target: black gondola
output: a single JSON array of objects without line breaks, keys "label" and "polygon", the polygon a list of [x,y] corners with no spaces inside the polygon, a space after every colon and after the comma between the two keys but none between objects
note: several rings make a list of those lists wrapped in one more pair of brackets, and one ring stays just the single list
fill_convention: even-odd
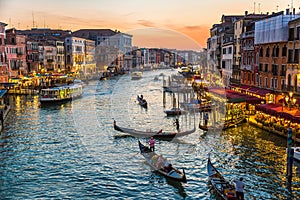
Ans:
[{"label": "black gondola", "polygon": [[211,190],[214,192],[218,199],[227,200],[237,200],[235,186],[225,179],[221,174],[213,165],[211,162],[210,157],[208,157],[207,168],[209,179],[209,183],[211,186]]},{"label": "black gondola", "polygon": [[[154,152],[150,151],[150,149],[142,144],[139,140],[138,142],[139,146],[141,154],[142,154],[147,162],[154,170],[168,178],[172,179],[177,181],[186,183],[187,182],[186,178],[185,171],[182,172],[170,165],[169,164],[166,158],[165,158],[161,155],[159,155]],[[169,168],[165,167],[168,166],[169,166]]]}]

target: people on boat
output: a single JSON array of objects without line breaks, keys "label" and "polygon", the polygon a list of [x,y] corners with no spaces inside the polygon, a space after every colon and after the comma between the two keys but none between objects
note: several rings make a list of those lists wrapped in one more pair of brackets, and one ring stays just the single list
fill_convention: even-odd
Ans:
[{"label": "people on boat", "polygon": [[235,180],[231,181],[234,183],[236,189],[237,199],[240,200],[244,200],[244,189],[245,185],[243,181],[243,180],[242,176],[239,180]]},{"label": "people on boat", "polygon": [[164,167],[164,171],[168,173],[172,170],[172,164],[168,163],[168,165]]},{"label": "people on boat", "polygon": [[151,151],[154,152],[155,148],[155,141],[153,137],[151,137],[148,142],[149,146]]}]

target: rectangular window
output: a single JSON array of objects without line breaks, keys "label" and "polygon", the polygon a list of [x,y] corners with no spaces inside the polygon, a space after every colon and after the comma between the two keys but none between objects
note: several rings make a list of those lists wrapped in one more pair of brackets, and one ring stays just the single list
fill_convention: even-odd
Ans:
[{"label": "rectangular window", "polygon": [[268,72],[268,64],[265,64],[265,72]]},{"label": "rectangular window", "polygon": [[278,74],[278,65],[274,64],[272,64],[272,74],[275,76],[279,75]]},{"label": "rectangular window", "polygon": [[259,65],[259,71],[263,71],[263,64],[261,62]]},{"label": "rectangular window", "polygon": [[226,54],[226,48],[223,48],[223,54]]},{"label": "rectangular window", "polygon": [[288,51],[288,63],[292,63],[293,61],[293,51],[294,50],[290,49]]},{"label": "rectangular window", "polygon": [[279,75],[283,76],[286,76],[286,65],[282,64],[281,67],[281,74]]},{"label": "rectangular window", "polygon": [[285,80],[283,78],[281,81],[281,90],[284,90],[285,86]]},{"label": "rectangular window", "polygon": [[268,88],[268,77],[265,77],[265,87]]},{"label": "rectangular window", "polygon": [[288,40],[290,41],[294,40],[294,28],[289,28],[289,36]]},{"label": "rectangular window", "polygon": [[295,49],[294,56],[294,63],[298,63],[299,59],[299,49]]}]

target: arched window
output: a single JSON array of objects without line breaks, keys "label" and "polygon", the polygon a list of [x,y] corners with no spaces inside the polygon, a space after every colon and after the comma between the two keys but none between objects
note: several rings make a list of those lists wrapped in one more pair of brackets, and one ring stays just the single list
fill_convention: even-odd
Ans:
[{"label": "arched window", "polygon": [[279,46],[276,47],[276,52],[275,57],[279,57]]},{"label": "arched window", "polygon": [[263,47],[260,48],[259,56],[262,57],[263,57]]},{"label": "arched window", "polygon": [[270,55],[270,49],[271,48],[267,47],[266,52],[266,57],[269,57]]}]

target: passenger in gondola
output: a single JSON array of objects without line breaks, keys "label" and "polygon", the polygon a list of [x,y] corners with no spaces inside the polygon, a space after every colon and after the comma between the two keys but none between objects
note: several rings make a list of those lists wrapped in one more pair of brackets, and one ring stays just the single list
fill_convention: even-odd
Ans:
[{"label": "passenger in gondola", "polygon": [[172,164],[169,163],[168,165],[164,167],[164,171],[168,173],[173,169]]},{"label": "passenger in gondola", "polygon": [[152,136],[148,142],[150,149],[150,151],[154,152],[155,148],[155,141],[153,137]]}]

